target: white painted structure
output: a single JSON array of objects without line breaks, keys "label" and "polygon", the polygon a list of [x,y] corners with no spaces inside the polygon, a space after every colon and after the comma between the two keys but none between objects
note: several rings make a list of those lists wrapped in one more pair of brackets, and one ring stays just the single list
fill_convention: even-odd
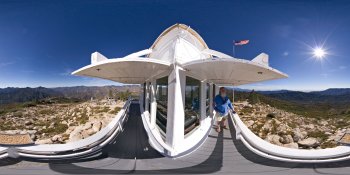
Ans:
[{"label": "white painted structure", "polygon": [[[140,109],[142,113],[142,120],[151,145],[162,154],[171,157],[178,157],[190,153],[198,148],[206,139],[213,123],[213,96],[218,93],[219,85],[229,85],[233,86],[255,82],[281,78],[285,79],[286,75],[268,66],[268,58],[267,54],[261,54],[251,61],[237,59],[216,51],[209,49],[201,37],[193,30],[182,24],[176,24],[167,29],[160,35],[151,48],[131,54],[125,57],[116,59],[108,59],[97,52],[92,54],[91,64],[76,71],[72,74],[97,77],[130,84],[141,84],[143,92],[140,97]],[[6,146],[0,146],[0,159],[8,157],[27,157],[39,159],[56,159],[77,158],[97,153],[103,147],[112,141],[123,129],[122,125],[126,122],[129,105],[133,103],[129,100],[107,127],[90,137],[76,142],[56,145],[39,145],[10,147]],[[271,159],[280,161],[304,163],[320,163],[350,160],[350,147],[346,146],[317,150],[301,150],[277,146],[263,140],[252,132],[241,120],[238,115],[229,113],[235,128],[237,138],[250,150],[258,155]]]},{"label": "white painted structure", "polygon": [[108,59],[98,52],[92,53],[91,64],[72,73],[78,75],[96,77],[129,84],[140,84],[143,90],[140,100],[142,115],[144,126],[148,134],[151,145],[162,154],[172,157],[178,157],[189,153],[193,151],[201,145],[207,137],[213,123],[213,104],[212,99],[218,91],[220,85],[227,85],[234,86],[251,83],[282,78],[286,78],[288,76],[268,66],[268,55],[263,53],[259,55],[251,61],[242,59],[238,59],[217,51],[209,49],[207,45],[198,33],[189,27],[183,24],[175,24],[164,31],[156,40],[150,48],[134,53],[128,55],[122,58]]}]

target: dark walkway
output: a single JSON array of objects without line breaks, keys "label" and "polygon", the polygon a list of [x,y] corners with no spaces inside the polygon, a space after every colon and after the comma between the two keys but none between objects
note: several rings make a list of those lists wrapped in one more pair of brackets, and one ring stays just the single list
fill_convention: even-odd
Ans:
[{"label": "dark walkway", "polygon": [[[172,159],[163,157],[148,145],[147,136],[143,128],[138,105],[132,104],[129,119],[126,124],[124,132],[117,137],[114,143],[109,145],[103,150],[104,154],[84,160],[76,160],[68,162],[36,162],[25,160],[20,161],[8,159],[0,161],[0,174],[100,174],[124,174],[128,173],[147,174],[207,174],[211,173],[220,174],[245,174],[288,175],[333,174],[341,175],[350,174],[350,162],[346,162],[316,165],[312,164],[301,164],[287,163],[274,161],[260,157],[251,152],[239,141],[232,138],[235,135],[234,130],[226,130],[222,133],[217,133],[212,131],[205,143],[196,151],[190,155],[176,159]],[[230,128],[233,128],[232,123],[230,123]]]}]

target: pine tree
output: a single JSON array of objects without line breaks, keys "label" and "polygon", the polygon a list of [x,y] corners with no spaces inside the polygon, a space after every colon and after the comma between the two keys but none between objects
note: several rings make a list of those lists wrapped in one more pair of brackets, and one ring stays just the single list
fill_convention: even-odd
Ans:
[{"label": "pine tree", "polygon": [[253,90],[252,90],[249,95],[248,100],[249,103],[252,104],[260,103],[260,100],[257,93]]}]

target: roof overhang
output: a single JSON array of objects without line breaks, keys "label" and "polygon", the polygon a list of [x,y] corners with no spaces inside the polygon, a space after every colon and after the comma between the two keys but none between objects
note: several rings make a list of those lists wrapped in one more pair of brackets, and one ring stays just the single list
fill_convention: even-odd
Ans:
[{"label": "roof overhang", "polygon": [[277,70],[267,66],[257,63],[251,61],[233,58],[217,58],[215,59],[199,60],[187,63],[182,66],[185,70],[206,80],[213,83],[218,84],[229,84],[234,86],[253,83],[263,81],[278,79],[283,78],[287,78],[287,75]]},{"label": "roof overhang", "polygon": [[148,79],[154,76],[165,72],[170,70],[170,63],[161,60],[150,58],[140,58],[142,57],[133,58],[127,57],[129,58],[117,58],[104,60],[84,67],[72,73],[74,75],[86,76],[93,77],[101,78],[118,82],[128,84],[142,84]]}]

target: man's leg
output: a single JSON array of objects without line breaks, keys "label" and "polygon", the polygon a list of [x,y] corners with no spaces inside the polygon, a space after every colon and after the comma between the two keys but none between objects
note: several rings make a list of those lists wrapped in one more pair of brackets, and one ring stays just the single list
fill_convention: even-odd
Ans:
[{"label": "man's leg", "polygon": [[221,121],[217,121],[217,126],[216,130],[217,132],[221,132]]},{"label": "man's leg", "polygon": [[221,121],[221,128],[228,129],[227,125],[226,124],[226,119],[228,118],[224,117],[223,117]]},{"label": "man's leg", "polygon": [[217,132],[221,132],[222,118],[218,113],[216,113],[215,118],[217,121],[217,126],[216,130]]}]

